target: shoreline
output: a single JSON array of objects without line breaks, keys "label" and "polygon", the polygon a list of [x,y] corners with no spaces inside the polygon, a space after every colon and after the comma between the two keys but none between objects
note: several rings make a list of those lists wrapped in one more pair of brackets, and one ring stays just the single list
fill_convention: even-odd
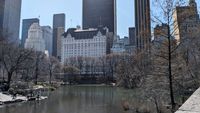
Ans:
[{"label": "shoreline", "polygon": [[[78,84],[76,85],[70,85],[73,86],[87,86],[85,87],[90,86],[95,86],[93,87],[98,86],[96,87],[105,86],[109,86],[114,87],[116,86],[105,84]],[[70,86],[69,84],[68,86]]]},{"label": "shoreline", "polygon": [[1,92],[0,93],[0,106],[3,107],[1,106],[12,104],[24,102],[35,101],[39,101],[47,99],[49,97],[45,96],[35,97],[29,98],[25,96],[20,95],[16,95],[16,97],[13,97],[13,96],[9,94],[5,94]]},{"label": "shoreline", "polygon": [[[39,101],[43,100],[48,99],[48,96],[42,96],[37,93],[37,95],[31,96],[30,97],[28,93],[26,96],[23,96],[18,94],[15,96],[12,95],[8,93],[2,92],[0,92],[0,107],[3,107],[10,104],[15,104],[24,102],[35,101]],[[90,87],[88,86],[95,87],[102,87],[106,86],[111,87],[116,87],[115,83],[110,83],[112,84],[82,84],[66,85],[59,85],[59,87],[54,87],[53,91],[51,86],[51,88],[49,87],[45,87],[41,85],[38,85],[33,88],[35,89],[29,89],[27,90],[32,90],[37,92],[41,92],[41,91],[45,92],[50,91],[50,92],[55,91],[60,88],[66,86],[71,86]]]}]

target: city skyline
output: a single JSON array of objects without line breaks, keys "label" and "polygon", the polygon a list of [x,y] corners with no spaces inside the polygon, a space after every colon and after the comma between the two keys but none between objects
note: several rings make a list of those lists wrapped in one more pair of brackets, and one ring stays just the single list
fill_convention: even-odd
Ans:
[{"label": "city skyline", "polygon": [[0,113],[137,113],[186,113],[200,113],[200,105],[199,101],[200,95],[200,17],[200,0],[39,0],[0,0]]},{"label": "city skyline", "polygon": [[[66,15],[66,29],[73,27],[75,27],[78,25],[82,25],[82,0],[78,0],[74,1],[75,0],[70,0],[66,2],[65,0],[61,0],[60,2],[55,1],[50,2],[47,2],[47,0],[40,1],[38,0],[31,0],[27,1],[23,1],[22,4],[22,8],[21,21],[22,19],[33,18],[39,18],[40,20],[40,24],[43,25],[50,25],[52,28],[53,18],[53,14],[61,13],[65,13]],[[121,0],[117,0],[117,24],[118,28],[117,29],[118,35],[122,36],[120,37],[128,36],[128,28],[130,27],[134,27],[134,2],[133,0],[127,0],[125,1]],[[29,9],[31,9],[32,12],[30,13]],[[45,4],[47,5],[42,5]],[[126,21],[123,20],[125,19]]]}]

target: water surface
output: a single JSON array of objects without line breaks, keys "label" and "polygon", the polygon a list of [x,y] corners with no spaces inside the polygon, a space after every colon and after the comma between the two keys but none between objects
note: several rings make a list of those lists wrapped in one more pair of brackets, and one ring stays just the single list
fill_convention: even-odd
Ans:
[{"label": "water surface", "polygon": [[132,99],[130,98],[134,98],[133,91],[119,88],[104,86],[68,86],[60,88],[54,92],[49,94],[49,98],[45,100],[39,102],[33,101],[35,102],[27,102],[9,105],[0,108],[0,113],[128,113],[123,110],[122,105],[123,102]]}]

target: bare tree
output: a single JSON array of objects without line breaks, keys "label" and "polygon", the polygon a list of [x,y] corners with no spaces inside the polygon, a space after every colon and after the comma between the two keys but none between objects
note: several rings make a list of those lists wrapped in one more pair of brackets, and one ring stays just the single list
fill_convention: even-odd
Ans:
[{"label": "bare tree", "polygon": [[80,56],[78,58],[77,56],[77,61],[78,67],[80,71],[80,75],[83,70],[84,62],[84,58]]},{"label": "bare tree", "polygon": [[118,63],[117,70],[117,79],[118,84],[121,84],[127,88],[132,88],[132,89],[141,87],[143,85],[144,79],[150,73],[147,73],[151,70],[148,70],[149,66],[148,68],[146,64],[145,67],[142,63],[145,58],[143,57],[145,56],[144,53],[146,53],[145,51],[142,55],[142,53],[134,54],[136,55],[123,54],[119,57],[121,57],[119,60],[121,61]]},{"label": "bare tree", "polygon": [[9,45],[8,43],[4,43],[0,45],[1,46],[0,48],[3,56],[2,57],[2,63],[4,68],[7,73],[7,90],[9,89],[11,80],[12,80],[12,77],[14,73],[20,70],[22,70],[26,67],[24,67],[27,62],[29,61],[30,57],[31,56],[33,52],[29,50],[22,49],[12,45]]},{"label": "bare tree", "polygon": [[106,56],[104,56],[99,59],[100,67],[104,77],[104,82],[106,79],[106,73],[107,73],[106,69],[107,69]]},{"label": "bare tree", "polygon": [[[165,32],[162,31],[160,32],[164,34],[160,34],[164,39],[160,45],[158,49],[158,47],[154,48],[153,53],[155,55],[153,59],[154,59],[154,63],[155,75],[166,75],[168,79],[168,83],[169,87],[169,91],[171,108],[172,113],[174,113],[176,109],[175,94],[176,93],[175,86],[179,83],[177,80],[178,76],[183,72],[184,72],[181,68],[183,67],[182,62],[183,64],[183,58],[178,54],[183,50],[178,49],[183,45],[188,45],[188,40],[186,39],[191,38],[192,38],[191,35],[185,36],[182,35],[178,36],[177,31],[182,30],[185,20],[191,19],[192,14],[194,14],[193,10],[189,11],[189,9],[186,13],[183,9],[181,15],[176,15],[177,12],[180,14],[181,12],[178,12],[177,10],[178,7],[185,5],[185,1],[183,0],[154,0],[154,5],[158,10],[154,11],[154,14],[152,14],[152,21],[156,24],[166,24],[167,28]],[[188,56],[187,54],[186,56],[186,65],[188,61]],[[174,20],[177,16],[179,20]],[[186,48],[186,54],[189,52]],[[178,37],[182,39],[180,39],[176,38]],[[196,33],[195,31],[194,34]],[[186,33],[189,34],[191,33]]]},{"label": "bare tree", "polygon": [[79,73],[79,69],[75,67],[71,66],[65,66],[64,68],[63,66],[63,71],[65,75],[64,76],[64,81],[66,82],[68,78],[68,80],[71,85],[74,80],[75,80],[74,75],[78,73]]},{"label": "bare tree", "polygon": [[50,57],[46,59],[49,60],[47,62],[48,66],[49,78],[49,84],[51,84],[52,79],[52,75],[53,76],[55,72],[59,72],[60,66],[61,68],[59,61],[54,57]]},{"label": "bare tree", "polygon": [[114,81],[114,74],[115,74],[118,63],[120,61],[119,58],[120,58],[118,54],[110,54],[106,56],[107,65],[109,70],[110,70],[108,74],[110,75],[107,77],[111,76],[111,81]]},{"label": "bare tree", "polygon": [[42,70],[41,65],[42,61],[45,57],[44,53],[40,52],[35,52],[35,58],[34,56],[35,66],[35,73],[34,82],[36,86],[38,83],[38,78],[40,74],[41,70],[40,72],[41,68]]}]

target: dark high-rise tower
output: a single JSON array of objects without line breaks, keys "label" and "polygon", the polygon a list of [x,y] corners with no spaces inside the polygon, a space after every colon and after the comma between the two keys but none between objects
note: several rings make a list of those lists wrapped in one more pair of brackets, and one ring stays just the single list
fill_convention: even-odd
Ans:
[{"label": "dark high-rise tower", "polygon": [[150,0],[135,0],[135,20],[136,36],[136,44],[138,49],[148,49],[149,47],[149,46],[151,39],[151,30],[150,13]]},{"label": "dark high-rise tower", "polygon": [[83,21],[82,19],[83,25],[83,29],[92,28],[96,28],[100,26],[103,27],[108,27],[110,32],[116,33],[116,0],[83,0]]},{"label": "dark high-rise tower", "polygon": [[54,14],[53,17],[53,28],[56,28],[61,27],[65,28],[65,14],[63,13],[59,14]]},{"label": "dark high-rise tower", "polygon": [[21,0],[0,0],[0,29],[1,33],[7,34],[5,35],[9,37],[6,37],[9,42],[18,43],[19,43],[19,31],[20,23],[21,7]]},{"label": "dark high-rise tower", "polygon": [[22,26],[22,33],[21,42],[21,46],[24,47],[25,42],[28,37],[28,31],[30,27],[33,23],[39,23],[39,19],[37,18],[32,18],[30,19],[23,19]]},{"label": "dark high-rise tower", "polygon": [[130,27],[129,30],[129,44],[133,46],[136,46],[136,40],[135,31],[135,27]]},{"label": "dark high-rise tower", "polygon": [[59,59],[60,59],[61,55],[61,39],[62,35],[65,31],[65,14],[61,13],[62,14],[54,14],[53,19],[53,52],[52,54]]},{"label": "dark high-rise tower", "polygon": [[4,14],[5,0],[0,0],[0,31],[4,30],[3,29],[3,26]]}]

